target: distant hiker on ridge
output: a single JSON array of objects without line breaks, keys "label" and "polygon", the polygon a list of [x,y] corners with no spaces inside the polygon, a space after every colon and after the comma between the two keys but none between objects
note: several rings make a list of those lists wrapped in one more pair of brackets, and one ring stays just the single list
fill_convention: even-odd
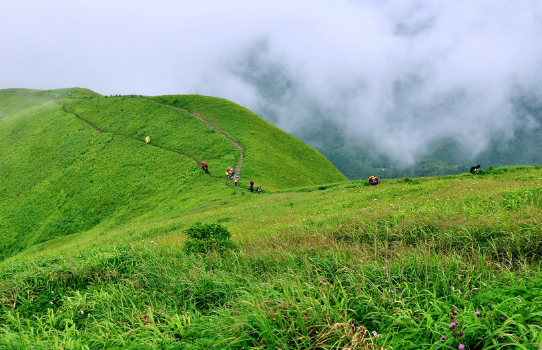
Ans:
[{"label": "distant hiker on ridge", "polygon": [[146,136],[145,141],[148,145],[150,142],[150,137],[148,136]]},{"label": "distant hiker on ridge", "polygon": [[369,185],[378,185],[380,183],[380,179],[379,179],[375,176],[370,176],[367,180],[369,181]]},{"label": "distant hiker on ridge", "polygon": [[254,182],[252,179],[250,182],[250,192],[254,192]]},{"label": "distant hiker on ridge", "polygon": [[481,166],[479,165],[475,166],[474,166],[470,168],[470,173],[474,174],[479,170]]}]

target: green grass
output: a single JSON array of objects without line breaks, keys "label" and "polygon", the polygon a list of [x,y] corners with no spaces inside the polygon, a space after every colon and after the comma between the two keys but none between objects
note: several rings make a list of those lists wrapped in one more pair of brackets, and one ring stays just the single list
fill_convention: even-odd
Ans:
[{"label": "green grass", "polygon": [[299,140],[260,118],[249,110],[227,100],[204,96],[192,95],[173,95],[154,97],[152,99],[162,103],[178,107],[199,115],[213,123],[239,141],[246,151],[246,157],[243,167],[243,177],[253,179],[258,184],[263,184],[265,188],[279,189],[345,181],[346,177],[339,172],[324,156],[314,149],[309,147]]},{"label": "green grass", "polygon": [[[299,188],[284,188],[258,195],[234,188],[201,173],[194,161],[119,135],[139,136],[129,123],[143,114],[131,112],[125,128],[106,118],[116,110],[157,111],[150,115],[177,118],[177,113],[143,100],[123,98],[41,98],[39,112],[26,100],[11,94],[0,95],[0,102],[21,114],[0,119],[0,135],[5,141],[0,148],[2,202],[0,206],[4,261],[0,265],[0,349],[85,349],[457,349],[461,343],[468,349],[539,349],[542,345],[542,278],[540,260],[542,256],[542,169],[539,165],[489,169],[474,176],[470,174],[424,178],[384,180],[377,186],[369,186],[363,181],[305,184]],[[184,253],[185,230],[197,222],[218,223],[228,229],[241,251],[221,254],[188,255]],[[94,115],[108,133],[102,134],[61,109],[62,105],[78,115]],[[164,136],[159,145],[171,147],[177,141]],[[97,106],[107,114],[89,112]],[[243,143],[242,137],[220,125]]]}]

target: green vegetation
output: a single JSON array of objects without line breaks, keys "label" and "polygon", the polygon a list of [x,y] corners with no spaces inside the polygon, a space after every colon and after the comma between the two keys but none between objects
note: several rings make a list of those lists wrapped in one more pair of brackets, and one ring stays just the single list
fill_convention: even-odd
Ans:
[{"label": "green vegetation", "polygon": [[156,101],[181,108],[190,112],[200,115],[240,142],[246,152],[246,156],[242,171],[245,179],[253,179],[257,183],[263,183],[266,188],[277,189],[306,186],[334,182],[342,182],[347,179],[327,159],[314,149],[307,146],[303,142],[273,126],[245,108],[223,99],[194,95],[173,95],[169,96],[152,97]]},{"label": "green vegetation", "polygon": [[221,253],[230,250],[238,250],[238,247],[230,240],[231,234],[226,227],[219,224],[203,224],[198,222],[183,232],[188,236],[188,240],[185,244],[184,251],[189,254],[206,254],[215,251]]},{"label": "green vegetation", "polygon": [[[142,139],[133,126],[141,119],[139,111],[166,108],[141,99],[122,97],[38,98],[32,103],[13,94],[0,94],[1,102],[19,115],[8,113],[0,121],[0,135],[5,142],[0,146],[0,195],[0,227],[4,235],[0,268],[0,348],[69,349],[459,349],[539,349],[542,344],[542,167],[524,166],[488,169],[479,172],[428,178],[383,179],[379,186],[367,186],[366,181],[310,183],[256,195],[205,175],[193,160],[165,149],[175,144],[173,135],[156,140],[165,150],[120,135]],[[241,248],[237,250],[190,255],[185,250],[189,232],[208,234],[212,226]],[[103,121],[103,134],[61,109],[64,104],[69,112]],[[118,107],[126,111],[126,129],[107,117]],[[238,134],[216,121],[217,126],[234,136],[245,148],[248,156],[251,151]],[[171,118],[165,110],[149,116]],[[200,109],[178,105],[184,109],[204,115]],[[90,113],[94,105],[106,114]]]}]

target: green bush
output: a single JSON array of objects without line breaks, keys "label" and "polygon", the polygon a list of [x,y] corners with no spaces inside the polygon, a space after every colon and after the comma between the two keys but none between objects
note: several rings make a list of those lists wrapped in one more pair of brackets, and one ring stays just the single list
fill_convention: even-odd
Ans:
[{"label": "green bush", "polygon": [[188,236],[189,240],[185,244],[184,249],[186,253],[190,254],[207,253],[212,251],[223,252],[229,250],[238,250],[238,246],[230,240],[231,234],[227,228],[219,224],[203,224],[198,222],[183,232]]}]

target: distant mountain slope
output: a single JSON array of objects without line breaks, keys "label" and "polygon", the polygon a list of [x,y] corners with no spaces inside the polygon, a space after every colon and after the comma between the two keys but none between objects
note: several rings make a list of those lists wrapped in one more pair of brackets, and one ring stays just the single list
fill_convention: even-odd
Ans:
[{"label": "distant mountain slope", "polygon": [[[242,108],[230,102],[206,97],[185,97],[186,101],[201,103],[202,99],[209,105],[224,104],[228,113],[225,117],[204,110],[205,103],[189,108],[207,118],[230,136],[225,137],[194,115],[141,98],[129,97],[103,97],[86,89],[67,89],[44,91],[11,89],[0,91],[0,194],[0,230],[4,236],[0,243],[0,259],[10,256],[37,243],[97,227],[113,227],[166,214],[174,208],[196,208],[212,201],[233,199],[232,195],[245,193],[242,188],[235,191],[223,181],[226,166],[238,165],[241,155],[246,155],[241,170],[242,186],[247,188],[249,178],[266,189],[279,189],[347,180],[321,154]],[[202,160],[209,162],[212,178],[202,172],[197,163]],[[242,153],[229,139],[234,138],[244,148]],[[142,141],[146,136],[151,136],[151,146]],[[156,98],[166,103],[168,98]]]},{"label": "distant mountain slope", "polygon": [[167,96],[152,97],[156,101],[181,108],[204,117],[235,138],[242,144],[246,151],[246,156],[242,172],[245,179],[249,178],[269,188],[287,188],[320,184],[325,183],[347,181],[346,177],[335,168],[330,161],[317,151],[296,138],[284,132],[245,108],[226,100],[212,97],[193,95],[171,95]]}]

